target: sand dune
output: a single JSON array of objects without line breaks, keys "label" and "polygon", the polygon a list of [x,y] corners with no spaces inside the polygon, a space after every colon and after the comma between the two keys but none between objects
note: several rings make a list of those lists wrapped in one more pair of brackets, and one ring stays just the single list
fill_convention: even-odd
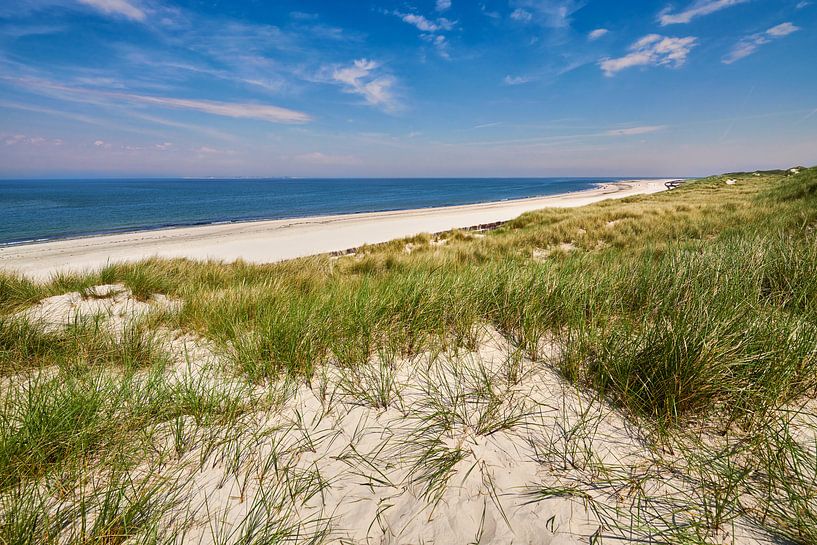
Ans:
[{"label": "sand dune", "polygon": [[[647,447],[643,431],[599,397],[565,382],[552,367],[561,352],[556,344],[543,345],[543,360],[520,359],[513,344],[489,325],[478,333],[476,349],[455,353],[420,353],[409,359],[374,359],[352,368],[331,364],[320,367],[309,383],[286,381],[255,386],[260,396],[281,390],[285,402],[273,410],[255,412],[223,429],[199,424],[189,415],[158,429],[154,459],[149,458],[134,472],[174,484],[165,491],[174,506],[161,520],[161,531],[181,535],[183,542],[210,545],[249,535],[261,543],[285,536],[294,543],[381,544],[452,543],[571,545],[606,543],[656,542],[649,537],[663,536],[660,542],[680,542],[706,513],[696,493],[694,475],[681,477],[682,460]],[[148,312],[164,309],[170,301],[162,297],[139,303],[123,285],[93,287],[93,298],[78,292],[47,298],[20,315],[51,328],[89,318],[113,330],[129,328]],[[238,378],[205,341],[181,332],[156,332],[179,365],[168,370],[167,381],[228,397]],[[743,516],[709,535],[716,542],[755,545],[775,542]]]},{"label": "sand dune", "polygon": [[90,237],[0,248],[0,269],[24,274],[33,278],[43,280],[58,272],[74,272],[97,269],[109,263],[144,259],[151,257],[205,259],[232,261],[239,259],[256,263],[271,262],[346,249],[426,232],[430,233],[512,219],[525,212],[548,207],[576,207],[607,199],[661,191],[665,180],[638,180],[604,185],[592,190],[553,196],[469,205],[400,211],[251,222],[169,229]]}]

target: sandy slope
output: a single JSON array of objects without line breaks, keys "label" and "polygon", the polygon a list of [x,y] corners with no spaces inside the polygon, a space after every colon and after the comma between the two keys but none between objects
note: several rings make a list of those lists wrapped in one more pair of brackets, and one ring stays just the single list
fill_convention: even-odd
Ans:
[{"label": "sandy slope", "polygon": [[[320,368],[311,382],[257,385],[265,393],[281,388],[283,406],[250,414],[224,429],[197,425],[190,416],[154,436],[155,457],[132,471],[161,480],[171,509],[162,519],[161,531],[176,535],[174,542],[199,544],[272,542],[350,544],[464,544],[577,545],[591,543],[699,543],[690,537],[706,515],[696,475],[684,472],[684,460],[649,448],[642,430],[598,397],[567,384],[552,368],[561,353],[556,345],[544,343],[541,361],[525,359],[498,331],[486,326],[478,336],[476,350],[442,354],[422,353],[410,359],[374,359],[351,368],[331,364]],[[91,297],[75,292],[46,299],[19,315],[51,328],[95,315],[115,329],[173,302],[161,299],[138,303],[123,286],[97,286]],[[182,334],[168,350],[182,353],[179,369],[168,371],[195,393],[227,391],[238,378],[202,341]],[[736,513],[719,529],[708,530],[705,542],[755,545],[772,544],[773,538]]]},{"label": "sandy slope", "polygon": [[658,192],[664,189],[663,180],[644,180],[609,184],[597,189],[554,196],[470,205],[400,211],[225,224],[91,237],[20,246],[0,247],[0,269],[22,273],[36,279],[45,279],[57,272],[95,269],[111,262],[137,260],[152,257],[232,260],[241,259],[250,262],[263,263],[346,249],[369,243],[377,243],[426,232],[430,233],[512,219],[525,212],[548,207],[576,207],[611,198],[621,198],[638,194]]}]

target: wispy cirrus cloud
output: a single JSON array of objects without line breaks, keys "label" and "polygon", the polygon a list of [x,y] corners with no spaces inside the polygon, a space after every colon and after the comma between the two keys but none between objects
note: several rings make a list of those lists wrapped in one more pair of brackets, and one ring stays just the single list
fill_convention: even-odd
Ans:
[{"label": "wispy cirrus cloud", "polygon": [[[64,109],[56,109],[21,103],[9,102],[0,100],[0,108],[24,111],[36,114],[44,114],[53,117],[59,117],[71,120],[73,122],[126,132],[142,134],[154,134],[162,137],[164,133],[160,133],[121,125],[112,120],[64,111]],[[197,126],[194,132],[201,134],[206,133],[211,130],[207,127]],[[166,123],[164,120],[160,120],[162,125]]]},{"label": "wispy cirrus cloud", "polygon": [[577,0],[514,0],[510,3],[513,10],[510,16],[512,20],[523,23],[530,23],[553,29],[567,28],[571,25],[571,16],[585,4]]},{"label": "wispy cirrus cloud", "polygon": [[22,145],[39,146],[48,144],[55,146],[60,146],[64,142],[60,139],[49,138],[40,136],[31,136],[23,134],[0,134],[0,141],[6,146],[18,146]]},{"label": "wispy cirrus cloud", "polygon": [[403,22],[414,26],[419,30],[425,32],[435,32],[451,30],[454,24],[453,22],[445,18],[440,18],[433,20],[429,19],[422,15],[411,13],[404,13],[396,11],[393,14],[400,17]]},{"label": "wispy cirrus cloud", "polygon": [[66,26],[62,25],[25,24],[22,25],[4,24],[0,33],[0,40],[15,39],[32,36],[39,36],[58,33],[65,30]]},{"label": "wispy cirrus cloud", "polygon": [[[67,87],[81,88],[96,99],[102,96],[94,92],[130,90],[134,96],[186,96],[191,84],[198,86],[209,80],[219,80],[212,88],[232,87],[227,99],[214,93],[212,103],[155,103],[162,108],[192,109],[223,116],[264,119],[273,122],[293,123],[304,122],[308,115],[300,111],[293,115],[255,104],[269,102],[256,95],[296,96],[311,80],[311,75],[327,62],[327,50],[336,51],[339,59],[345,45],[358,43],[362,35],[324,24],[315,16],[295,16],[281,26],[215,17],[184,9],[171,8],[154,0],[125,0],[125,4],[112,0],[81,0],[90,9],[116,17],[131,16],[137,20],[143,13],[151,22],[150,39],[124,37],[111,43],[100,55],[100,69],[64,64],[51,71],[44,70],[37,62],[29,64],[4,57],[0,50],[0,76],[27,76],[59,82]],[[31,10],[37,12],[53,7],[78,7],[80,0],[25,0],[34,4]],[[12,29],[12,37],[31,34],[34,30],[17,30],[18,25]],[[219,101],[229,104],[247,104],[246,108],[222,108]],[[55,30],[70,28],[66,23]],[[26,90],[37,92],[36,85]]]},{"label": "wispy cirrus cloud", "polygon": [[321,56],[320,47],[329,42],[333,51],[348,43],[355,43],[358,38],[333,27],[329,27],[312,20],[296,19],[286,27],[237,21],[205,18],[198,15],[184,15],[173,28],[153,29],[159,41],[149,45],[130,43],[119,43],[111,50],[123,60],[117,65],[128,70],[139,69],[139,74],[148,74],[154,78],[175,85],[192,79],[212,78],[239,85],[249,90],[278,95],[292,93],[304,82],[303,73],[312,71],[325,62],[325,53]]},{"label": "wispy cirrus cloud", "polygon": [[603,37],[609,33],[609,30],[605,28],[599,28],[592,31],[588,34],[588,39],[591,41],[595,41]]},{"label": "wispy cirrus cloud", "polygon": [[691,22],[694,19],[703,16],[708,15],[733,6],[748,2],[751,0],[697,0],[682,11],[674,12],[670,7],[666,8],[659,14],[658,19],[661,25],[664,26],[675,24],[683,24]]},{"label": "wispy cirrus cloud", "polygon": [[621,137],[645,135],[671,129],[670,125],[647,125],[604,129],[598,127],[596,131],[575,133],[571,132],[546,136],[538,136],[527,138],[501,139],[493,139],[463,142],[464,146],[492,146],[497,147],[508,146],[513,147],[538,146],[554,146],[570,142],[574,143],[600,141],[608,140],[612,141]]},{"label": "wispy cirrus cloud", "polygon": [[604,134],[607,136],[632,136],[648,134],[658,132],[669,128],[665,125],[652,125],[648,126],[640,126],[609,130]]},{"label": "wispy cirrus cloud", "polygon": [[377,70],[381,67],[378,62],[364,58],[355,60],[351,66],[335,67],[332,73],[332,80],[336,83],[341,85],[344,91],[362,96],[367,104],[381,109],[388,112],[398,111],[402,106],[395,93],[396,80],[393,76],[380,74]]},{"label": "wispy cirrus cloud", "polygon": [[[395,11],[389,13],[398,17],[404,22],[415,27],[421,32],[420,37],[422,40],[434,46],[440,56],[446,59],[450,58],[448,50],[448,42],[447,38],[443,33],[451,30],[455,27],[456,22],[443,17],[432,19],[428,18],[421,14]],[[437,6],[439,11],[444,11],[450,8],[450,1],[445,8],[445,1]],[[439,9],[440,7],[444,7],[444,9]]]},{"label": "wispy cirrus cloud", "polygon": [[800,30],[800,27],[796,26],[790,22],[785,22],[771,28],[766,31],[766,35],[773,37],[783,37],[793,33]]},{"label": "wispy cirrus cloud", "polygon": [[119,98],[129,101],[160,106],[167,108],[194,110],[218,116],[259,120],[273,123],[294,124],[306,123],[312,120],[311,116],[303,112],[271,105],[249,103],[186,99],[118,93],[109,93],[114,98]]},{"label": "wispy cirrus cloud", "polygon": [[452,5],[452,0],[437,0],[436,3],[435,9],[440,12],[442,12],[446,11],[450,9]]},{"label": "wispy cirrus cloud", "polygon": [[533,78],[526,76],[516,76],[506,75],[503,79],[503,84],[511,86],[522,85],[533,81]]},{"label": "wispy cirrus cloud", "polygon": [[2,78],[17,85],[45,95],[72,101],[93,104],[139,104],[152,105],[169,109],[193,110],[217,116],[259,120],[273,123],[292,124],[299,124],[311,121],[311,116],[303,112],[267,104],[191,99],[161,96],[156,96],[114,91],[107,91],[83,87],[72,87],[42,79],[28,78]]},{"label": "wispy cirrus cloud", "polygon": [[484,123],[481,123],[477,124],[472,127],[471,126],[471,130],[476,130],[494,127],[502,125],[502,122],[488,122]]},{"label": "wispy cirrus cloud", "polygon": [[89,6],[107,15],[117,16],[140,22],[145,21],[147,17],[147,13],[144,8],[131,0],[77,0],[82,4]]},{"label": "wispy cirrus cloud", "polygon": [[640,66],[661,66],[680,67],[685,63],[690,52],[697,42],[697,37],[686,37],[680,38],[663,36],[656,34],[650,34],[640,39],[631,46],[629,54],[616,58],[605,58],[598,63],[606,76],[611,77],[625,69]]},{"label": "wispy cirrus cloud", "polygon": [[515,21],[526,23],[533,21],[533,14],[529,11],[522,8],[518,8],[511,12],[510,18]]},{"label": "wispy cirrus cloud", "polygon": [[758,33],[745,37],[738,42],[730,52],[721,60],[725,64],[731,64],[756,52],[760,47],[769,43],[775,39],[782,38],[800,30],[801,29],[790,22],[786,22],[768,29],[764,32]]}]

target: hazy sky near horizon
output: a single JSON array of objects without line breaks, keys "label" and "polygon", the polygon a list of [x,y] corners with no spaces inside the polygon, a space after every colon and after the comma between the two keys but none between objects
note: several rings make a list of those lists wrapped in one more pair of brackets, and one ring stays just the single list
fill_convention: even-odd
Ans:
[{"label": "hazy sky near horizon", "polygon": [[667,1],[549,0],[244,0],[0,0],[0,177],[149,176],[434,176],[683,175],[817,163],[817,0],[679,0]]}]

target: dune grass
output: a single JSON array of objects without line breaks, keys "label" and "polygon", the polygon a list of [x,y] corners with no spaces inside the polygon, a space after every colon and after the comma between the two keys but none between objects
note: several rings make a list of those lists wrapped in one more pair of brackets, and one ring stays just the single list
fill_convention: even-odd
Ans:
[{"label": "dune grass", "polygon": [[[738,511],[775,534],[798,543],[813,543],[817,536],[814,447],[793,439],[785,424],[790,406],[814,398],[817,387],[817,168],[798,173],[730,174],[738,183],[726,186],[724,175],[693,181],[672,192],[605,202],[574,210],[547,210],[526,214],[483,236],[465,231],[408,239],[360,249],[354,255],[313,257],[270,265],[162,260],[112,265],[91,275],[62,275],[43,285],[0,274],[0,375],[3,401],[0,407],[0,542],[56,542],[61,521],[27,521],[44,501],[31,486],[61,476],[76,490],[87,468],[116,459],[114,475],[94,489],[98,510],[116,512],[117,540],[98,522],[76,534],[110,543],[150,531],[150,503],[161,494],[154,478],[128,480],[127,469],[151,447],[157,425],[179,426],[189,416],[200,426],[229,425],[265,404],[258,392],[282,378],[309,380],[329,361],[342,369],[344,393],[371,407],[386,409],[398,403],[392,361],[425,353],[455,352],[476,347],[481,326],[491,325],[509,340],[519,358],[554,366],[566,380],[592,391],[670,444],[672,436],[705,429],[739,439],[740,448],[707,455],[703,446],[684,456],[701,484],[701,528],[689,542],[705,542]],[[142,301],[160,292],[183,302],[179,310],[162,313],[116,337],[86,321],[52,333],[14,315],[44,297],[121,281]],[[235,385],[218,387],[205,381],[174,383],[167,380],[168,357],[146,331],[157,326],[192,332],[215,344]],[[428,483],[429,496],[437,499],[461,453],[430,442],[414,468]],[[461,385],[476,383],[487,401],[477,427],[486,435],[510,426],[519,415],[502,413],[493,401],[500,376],[461,375]],[[426,424],[433,427],[441,417],[465,419],[456,392],[439,389],[427,398],[439,400]],[[186,432],[176,430],[176,446],[181,451]],[[29,533],[38,524],[45,524],[38,537]]]},{"label": "dune grass", "polygon": [[[761,417],[765,411],[813,390],[815,383],[813,343],[817,310],[817,270],[815,172],[812,168],[793,177],[782,174],[737,175],[737,185],[725,186],[722,176],[696,181],[669,193],[601,203],[577,210],[548,210],[527,214],[479,240],[465,231],[449,235],[445,247],[416,236],[410,255],[402,242],[361,249],[357,255],[336,259],[322,256],[268,266],[160,261],[107,267],[95,278],[60,278],[48,286],[31,286],[16,278],[4,281],[2,298],[12,307],[29,301],[33,292],[50,293],[104,281],[122,281],[137,294],[164,293],[185,301],[181,311],[168,319],[174,327],[197,331],[221,344],[238,370],[256,382],[284,375],[308,377],[329,359],[350,367],[383,350],[403,356],[426,350],[446,350],[473,345],[475,325],[491,323],[535,359],[543,341],[557,337],[568,355],[559,365],[566,377],[601,390],[632,413],[674,423],[709,410],[727,411],[727,420]],[[534,251],[566,243],[576,250],[557,253],[544,260],[531,259]]]}]

